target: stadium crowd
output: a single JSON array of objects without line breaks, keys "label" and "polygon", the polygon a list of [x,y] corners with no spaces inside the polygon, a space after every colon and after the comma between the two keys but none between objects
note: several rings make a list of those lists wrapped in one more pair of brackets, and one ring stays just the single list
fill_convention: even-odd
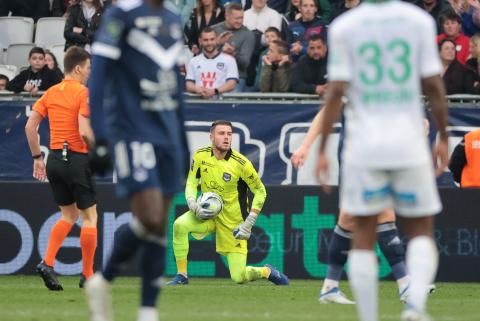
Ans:
[{"label": "stadium crowd", "polygon": [[[186,54],[185,73],[187,91],[210,99],[226,92],[290,92],[323,95],[327,81],[326,67],[328,50],[326,43],[328,26],[343,13],[359,5],[361,0],[236,0],[229,2],[222,0],[171,0],[181,13],[183,23]],[[480,34],[480,2],[473,0],[418,0],[411,2],[430,13],[437,23],[437,40],[443,68],[442,76],[447,87],[447,94],[480,94],[479,44]],[[36,22],[45,17],[65,17],[63,34],[65,50],[74,45],[82,47],[89,51],[106,7],[117,1],[107,0],[5,0],[0,3],[0,16],[19,16],[30,17]],[[63,57],[57,57],[44,46],[34,40],[33,47],[28,54],[28,66],[15,66],[13,74],[3,75],[2,71],[10,66],[0,66],[0,79],[6,82],[5,89],[16,92],[27,91],[33,94],[45,90],[63,78],[58,62]],[[201,35],[205,27],[211,34],[204,40]],[[32,55],[38,60],[34,67]],[[1,63],[6,64],[4,53]],[[1,48],[6,53],[9,48]],[[213,43],[217,50],[211,49]]]}]

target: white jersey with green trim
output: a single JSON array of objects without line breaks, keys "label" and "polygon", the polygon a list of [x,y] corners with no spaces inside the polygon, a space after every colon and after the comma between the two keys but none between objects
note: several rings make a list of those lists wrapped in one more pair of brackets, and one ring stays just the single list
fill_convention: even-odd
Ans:
[{"label": "white jersey with green trim", "polygon": [[328,74],[329,81],[343,81],[348,83],[347,92],[348,103],[345,110],[346,124],[346,134],[343,153],[343,160],[348,163],[374,168],[400,168],[421,164],[431,159],[427,139],[423,126],[424,110],[421,101],[421,79],[440,74],[442,68],[435,39],[435,23],[428,13],[413,5],[398,1],[389,1],[377,3],[366,2],[335,19],[329,30],[328,41],[329,51]]}]

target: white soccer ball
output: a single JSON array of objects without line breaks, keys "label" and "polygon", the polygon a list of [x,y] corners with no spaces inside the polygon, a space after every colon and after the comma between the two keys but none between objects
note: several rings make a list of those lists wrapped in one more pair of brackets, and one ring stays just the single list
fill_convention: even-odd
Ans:
[{"label": "white soccer ball", "polygon": [[217,194],[213,192],[205,192],[197,199],[197,203],[201,208],[212,212],[212,218],[215,217],[220,214],[220,213],[223,209],[223,201],[221,197]]}]

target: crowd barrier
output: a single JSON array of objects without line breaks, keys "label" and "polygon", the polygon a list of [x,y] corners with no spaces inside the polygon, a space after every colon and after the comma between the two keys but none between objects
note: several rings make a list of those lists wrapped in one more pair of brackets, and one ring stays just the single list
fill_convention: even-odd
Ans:
[{"label": "crowd barrier", "polygon": [[[265,183],[272,185],[313,185],[318,184],[313,174],[318,148],[318,140],[313,144],[307,161],[303,167],[298,170],[293,169],[289,160],[291,155],[300,145],[321,102],[317,96],[293,94],[276,94],[243,93],[239,94],[227,94],[216,100],[204,100],[194,96],[186,96],[186,123],[191,151],[210,143],[209,138],[209,126],[214,119],[226,119],[233,122],[234,128],[233,147],[251,159]],[[35,99],[27,95],[0,94],[0,127],[1,131],[0,146],[0,180],[8,180],[21,181],[32,180],[32,161],[24,131],[24,127]],[[460,141],[465,133],[480,126],[480,96],[457,96],[449,96],[449,117],[450,151]],[[337,159],[338,131],[341,126],[337,123],[328,147],[328,154],[332,161],[332,171],[329,184],[336,185],[338,172]],[[41,124],[39,131],[42,151],[48,155],[49,134],[47,121]],[[451,174],[447,172],[439,180],[440,186],[452,186]],[[432,140],[436,137],[433,125],[430,134]],[[102,180],[112,182],[112,174]]]},{"label": "crowd barrier", "polygon": [[[267,186],[268,198],[249,241],[248,263],[259,266],[270,262],[292,278],[324,278],[326,272],[327,246],[336,221],[338,210],[338,195],[336,190],[331,194],[324,194],[315,186],[278,186]],[[0,182],[0,239],[2,246],[0,253],[0,274],[33,274],[35,266],[44,255],[50,231],[59,214],[47,183]],[[440,255],[440,262],[437,281],[467,282],[480,282],[480,218],[477,205],[480,194],[480,189],[463,190],[443,187],[440,191],[444,207],[436,222],[435,236]],[[115,231],[131,217],[127,202],[116,198],[113,184],[99,184],[98,189],[99,231],[95,265],[99,270],[111,251]],[[215,253],[215,244],[211,236],[201,241],[191,241],[189,260],[189,275],[207,277],[229,277],[225,260]],[[56,271],[63,275],[77,275],[81,273],[81,256],[79,246],[79,227],[75,226],[60,250],[55,265]],[[170,245],[174,218],[187,210],[184,195],[176,195],[169,215],[168,235]],[[379,277],[391,279],[391,270],[386,260],[377,249],[380,264]],[[176,272],[172,249],[168,245],[166,274],[170,276]],[[129,266],[125,274],[134,272],[135,266]]]}]

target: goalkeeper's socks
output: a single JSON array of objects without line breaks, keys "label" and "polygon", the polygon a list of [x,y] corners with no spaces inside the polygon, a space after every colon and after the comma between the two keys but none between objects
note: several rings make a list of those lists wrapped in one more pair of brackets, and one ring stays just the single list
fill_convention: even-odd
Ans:
[{"label": "goalkeeper's socks", "polygon": [[178,259],[176,260],[177,270],[177,274],[181,274],[186,277],[187,277],[187,259]]},{"label": "goalkeeper's socks", "polygon": [[57,253],[63,242],[71,230],[73,225],[66,221],[61,219],[56,222],[51,231],[44,260],[45,264],[51,267],[53,267]]},{"label": "goalkeeper's socks", "polygon": [[351,287],[354,294],[357,305],[357,310],[360,321],[378,321],[378,263],[377,258],[374,252],[370,250],[363,250],[355,249],[350,251],[349,258],[349,271],[348,273]]},{"label": "goalkeeper's socks", "polygon": [[347,260],[348,251],[349,251],[351,243],[351,232],[342,228],[338,225],[336,225],[329,244],[328,253],[328,264],[326,278],[323,284],[321,293],[324,293],[330,290],[331,288],[338,287],[339,281],[342,275],[344,266]]},{"label": "goalkeeper's socks", "polygon": [[399,286],[400,290],[404,287],[406,282],[408,285],[408,279],[405,262],[405,250],[404,245],[400,239],[398,233],[398,231],[394,222],[383,223],[377,226],[377,235],[378,243],[382,252],[392,268],[392,273]]},{"label": "goalkeeper's socks", "polygon": [[88,279],[94,274],[93,269],[95,252],[97,244],[97,227],[82,227],[80,234],[80,243],[82,254],[82,263],[83,267],[82,272],[84,276]]},{"label": "goalkeeper's socks", "polygon": [[132,257],[138,248],[143,241],[134,233],[130,223],[118,228],[120,229],[116,232],[114,246],[111,256],[102,274],[107,281],[111,282],[116,275],[118,275],[121,265]]},{"label": "goalkeeper's socks", "polygon": [[407,252],[407,267],[410,273],[410,285],[409,290],[410,292],[407,301],[409,305],[420,311],[424,311],[428,294],[427,293],[427,288],[433,281],[437,271],[438,263],[438,252],[435,243],[432,238],[425,236],[419,236],[414,238],[408,243]]},{"label": "goalkeeper's socks", "polygon": [[160,278],[164,272],[165,266],[166,254],[165,246],[155,242],[150,241],[146,241],[141,245],[140,263],[140,267],[142,282],[141,303],[142,307],[155,307],[161,284]]}]

